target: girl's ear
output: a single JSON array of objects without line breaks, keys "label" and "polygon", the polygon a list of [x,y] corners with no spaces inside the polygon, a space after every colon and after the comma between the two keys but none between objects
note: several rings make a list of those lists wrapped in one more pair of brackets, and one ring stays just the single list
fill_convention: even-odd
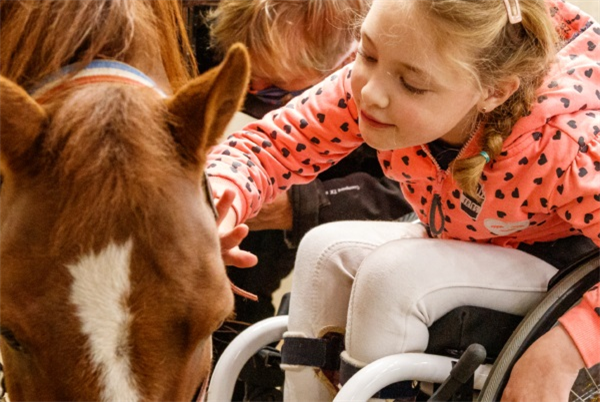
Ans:
[{"label": "girl's ear", "polygon": [[482,98],[478,104],[478,110],[488,113],[504,103],[511,95],[517,91],[520,85],[520,79],[516,76],[511,76],[494,87],[486,90],[483,95]]}]

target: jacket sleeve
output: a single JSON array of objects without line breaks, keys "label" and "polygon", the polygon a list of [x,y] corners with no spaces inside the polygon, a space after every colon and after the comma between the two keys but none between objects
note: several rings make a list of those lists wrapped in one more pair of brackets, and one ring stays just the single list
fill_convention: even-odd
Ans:
[{"label": "jacket sleeve", "polygon": [[258,213],[263,203],[272,200],[279,192],[288,190],[293,184],[302,184],[310,182],[321,172],[335,164],[363,142],[358,127],[357,109],[351,94],[350,83],[352,65],[348,65],[292,100],[286,106],[268,113],[263,119],[249,124],[241,131],[232,134],[222,143],[211,150],[207,162],[207,174],[210,178],[214,196],[218,199],[226,188],[232,189],[237,195],[233,207],[237,214],[238,222],[242,222]]},{"label": "jacket sleeve", "polygon": [[[546,208],[550,210],[555,209],[557,214],[575,229],[592,240],[596,245],[600,246],[600,139],[599,135],[600,119],[600,113],[579,112],[570,116],[560,118],[548,133],[551,141],[561,145],[553,147],[555,155],[547,154],[549,161],[548,165],[552,166],[547,180],[555,184],[547,187],[550,191],[547,200]],[[566,137],[562,142],[553,138]],[[573,130],[572,125],[578,128]],[[590,135],[586,133],[597,133]]]},{"label": "jacket sleeve", "polygon": [[559,322],[565,329],[573,340],[583,359],[585,364],[588,368],[600,363],[600,286],[597,284],[585,294],[581,302],[560,318]]}]

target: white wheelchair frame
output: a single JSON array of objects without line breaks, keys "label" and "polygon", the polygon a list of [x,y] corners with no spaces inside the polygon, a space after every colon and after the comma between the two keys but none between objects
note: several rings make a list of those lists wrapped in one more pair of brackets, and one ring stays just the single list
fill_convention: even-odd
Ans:
[{"label": "white wheelchair frame", "polygon": [[[530,344],[554,325],[559,317],[580,300],[583,293],[600,280],[600,255],[593,255],[577,265],[575,269],[558,282],[535,308],[528,313],[506,344],[494,364],[481,364],[474,373],[474,390],[481,390],[478,401],[497,401],[512,366]],[[343,385],[333,402],[349,401],[365,402],[384,387],[400,381],[418,381],[422,383],[442,384],[449,376],[452,369],[458,359],[449,357],[424,353],[405,353],[384,357],[369,364],[360,370]],[[239,334],[228,346],[219,359],[213,372],[207,394],[207,402],[216,402],[231,401],[236,381],[247,361],[262,348],[273,343],[281,341],[288,324],[288,316],[277,316],[255,323]]]},{"label": "white wheelchair frame", "polygon": [[[453,366],[459,359],[423,353],[406,353],[384,357],[368,365],[356,373],[341,389],[334,401],[366,401],[381,389],[398,381],[413,380],[429,383],[441,383],[448,377]],[[207,402],[216,402],[231,401],[236,380],[247,361],[264,346],[281,340],[288,324],[288,316],[279,316],[266,319],[251,326],[238,335],[225,350],[215,366],[207,396]],[[475,389],[481,389],[491,368],[490,364],[480,365],[475,374]]]}]

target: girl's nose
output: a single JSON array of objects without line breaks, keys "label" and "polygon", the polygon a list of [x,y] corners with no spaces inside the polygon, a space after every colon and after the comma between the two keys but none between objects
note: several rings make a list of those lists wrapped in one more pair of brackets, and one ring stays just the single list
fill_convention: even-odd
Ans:
[{"label": "girl's nose", "polygon": [[378,78],[376,75],[372,75],[367,81],[363,87],[361,91],[362,102],[367,106],[375,107],[380,108],[385,108],[389,106],[390,100],[388,94],[386,90],[386,85],[390,86],[390,83],[385,83],[386,80]]}]

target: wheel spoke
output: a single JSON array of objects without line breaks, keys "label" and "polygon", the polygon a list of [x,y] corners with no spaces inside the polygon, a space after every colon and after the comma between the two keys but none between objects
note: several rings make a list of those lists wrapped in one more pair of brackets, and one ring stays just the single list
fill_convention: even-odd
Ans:
[{"label": "wheel spoke", "polygon": [[571,396],[570,401],[575,401],[596,402],[600,401],[600,389],[596,380],[600,377],[600,364],[599,364],[589,369],[585,368],[580,371],[571,391]]}]

